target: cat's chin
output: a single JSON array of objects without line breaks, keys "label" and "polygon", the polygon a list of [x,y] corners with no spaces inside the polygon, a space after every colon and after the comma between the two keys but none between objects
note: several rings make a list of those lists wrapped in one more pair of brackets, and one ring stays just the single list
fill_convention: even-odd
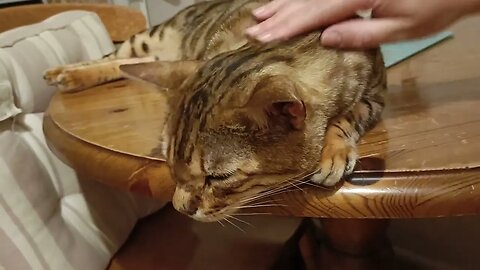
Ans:
[{"label": "cat's chin", "polygon": [[196,210],[198,211],[194,214],[188,216],[190,217],[197,221],[204,222],[215,222],[223,220],[227,217],[225,214],[220,214],[206,215],[200,211]]}]

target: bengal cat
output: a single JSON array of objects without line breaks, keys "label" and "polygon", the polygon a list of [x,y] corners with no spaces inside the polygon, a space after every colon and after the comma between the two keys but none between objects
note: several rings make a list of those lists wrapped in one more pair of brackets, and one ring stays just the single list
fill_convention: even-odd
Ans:
[{"label": "bengal cat", "polygon": [[360,137],[378,121],[384,106],[386,83],[384,63],[379,49],[360,51],[339,50],[322,47],[319,41],[321,30],[287,40],[268,44],[261,44],[248,40],[243,33],[246,28],[256,23],[250,12],[268,0],[220,0],[197,3],[183,10],[169,20],[148,31],[135,35],[121,45],[115,53],[102,60],[57,68],[46,71],[45,80],[65,91],[73,91],[125,77],[133,78],[154,84],[168,96],[170,110],[161,147],[177,184],[172,204],[177,210],[201,221],[213,221],[220,220],[240,209],[280,190],[289,185],[295,185],[306,179],[325,186],[333,186],[353,170],[357,159],[356,144]]}]

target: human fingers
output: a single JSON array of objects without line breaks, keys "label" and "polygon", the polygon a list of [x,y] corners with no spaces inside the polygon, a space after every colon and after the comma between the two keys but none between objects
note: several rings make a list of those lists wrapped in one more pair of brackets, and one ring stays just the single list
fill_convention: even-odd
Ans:
[{"label": "human fingers", "polygon": [[267,42],[278,39],[286,39],[299,34],[313,30],[350,17],[357,11],[361,9],[369,9],[373,4],[373,0],[350,0],[346,1],[330,0],[307,0],[305,1],[290,1],[286,3],[271,17],[247,30],[247,34],[263,42]]},{"label": "human fingers", "polygon": [[252,12],[255,17],[259,20],[264,20],[273,16],[283,5],[292,0],[274,0],[260,7],[253,10]]},{"label": "human fingers", "polygon": [[[273,40],[286,38],[289,37],[289,33],[299,31],[295,28],[306,23],[313,18],[306,16],[299,16],[299,14],[305,13],[301,10],[306,7],[305,6],[295,1],[291,1],[285,4],[281,10],[280,10],[271,17],[260,23],[247,29],[246,33],[252,37],[262,42],[268,42]],[[290,19],[292,18],[297,18],[294,20]]]},{"label": "human fingers", "polygon": [[322,33],[321,42],[324,46],[347,48],[355,48],[360,49],[377,47],[382,43],[397,41],[415,37],[415,33],[412,30],[412,25],[406,20],[395,18],[386,18],[384,19],[377,19],[365,20],[359,19],[351,20],[330,26]]}]

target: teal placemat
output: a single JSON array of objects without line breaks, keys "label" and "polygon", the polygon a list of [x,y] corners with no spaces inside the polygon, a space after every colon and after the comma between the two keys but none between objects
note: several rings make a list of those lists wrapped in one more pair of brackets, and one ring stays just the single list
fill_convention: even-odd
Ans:
[{"label": "teal placemat", "polygon": [[441,33],[422,39],[411,41],[388,44],[381,45],[381,49],[384,57],[385,65],[387,68],[392,66],[438,43],[446,39],[453,37],[453,32],[441,32]]}]

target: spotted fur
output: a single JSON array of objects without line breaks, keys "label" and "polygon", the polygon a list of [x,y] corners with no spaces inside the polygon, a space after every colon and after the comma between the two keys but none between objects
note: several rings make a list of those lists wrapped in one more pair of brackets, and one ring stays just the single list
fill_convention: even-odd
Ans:
[{"label": "spotted fur", "polygon": [[320,45],[321,30],[284,41],[262,45],[247,39],[244,34],[245,28],[255,23],[250,11],[268,0],[218,0],[198,3],[186,8],[164,23],[130,38],[113,54],[101,60],[56,68],[46,72],[45,79],[66,91],[73,91],[125,77],[152,83],[165,90],[170,109],[161,149],[171,168],[177,184],[173,202],[176,209],[200,221],[212,221],[221,219],[262,195],[309,176],[313,182],[331,187],[353,171],[357,157],[356,144],[360,137],[377,123],[384,106],[386,83],[384,63],[379,49],[360,51],[345,51],[325,48]]}]

